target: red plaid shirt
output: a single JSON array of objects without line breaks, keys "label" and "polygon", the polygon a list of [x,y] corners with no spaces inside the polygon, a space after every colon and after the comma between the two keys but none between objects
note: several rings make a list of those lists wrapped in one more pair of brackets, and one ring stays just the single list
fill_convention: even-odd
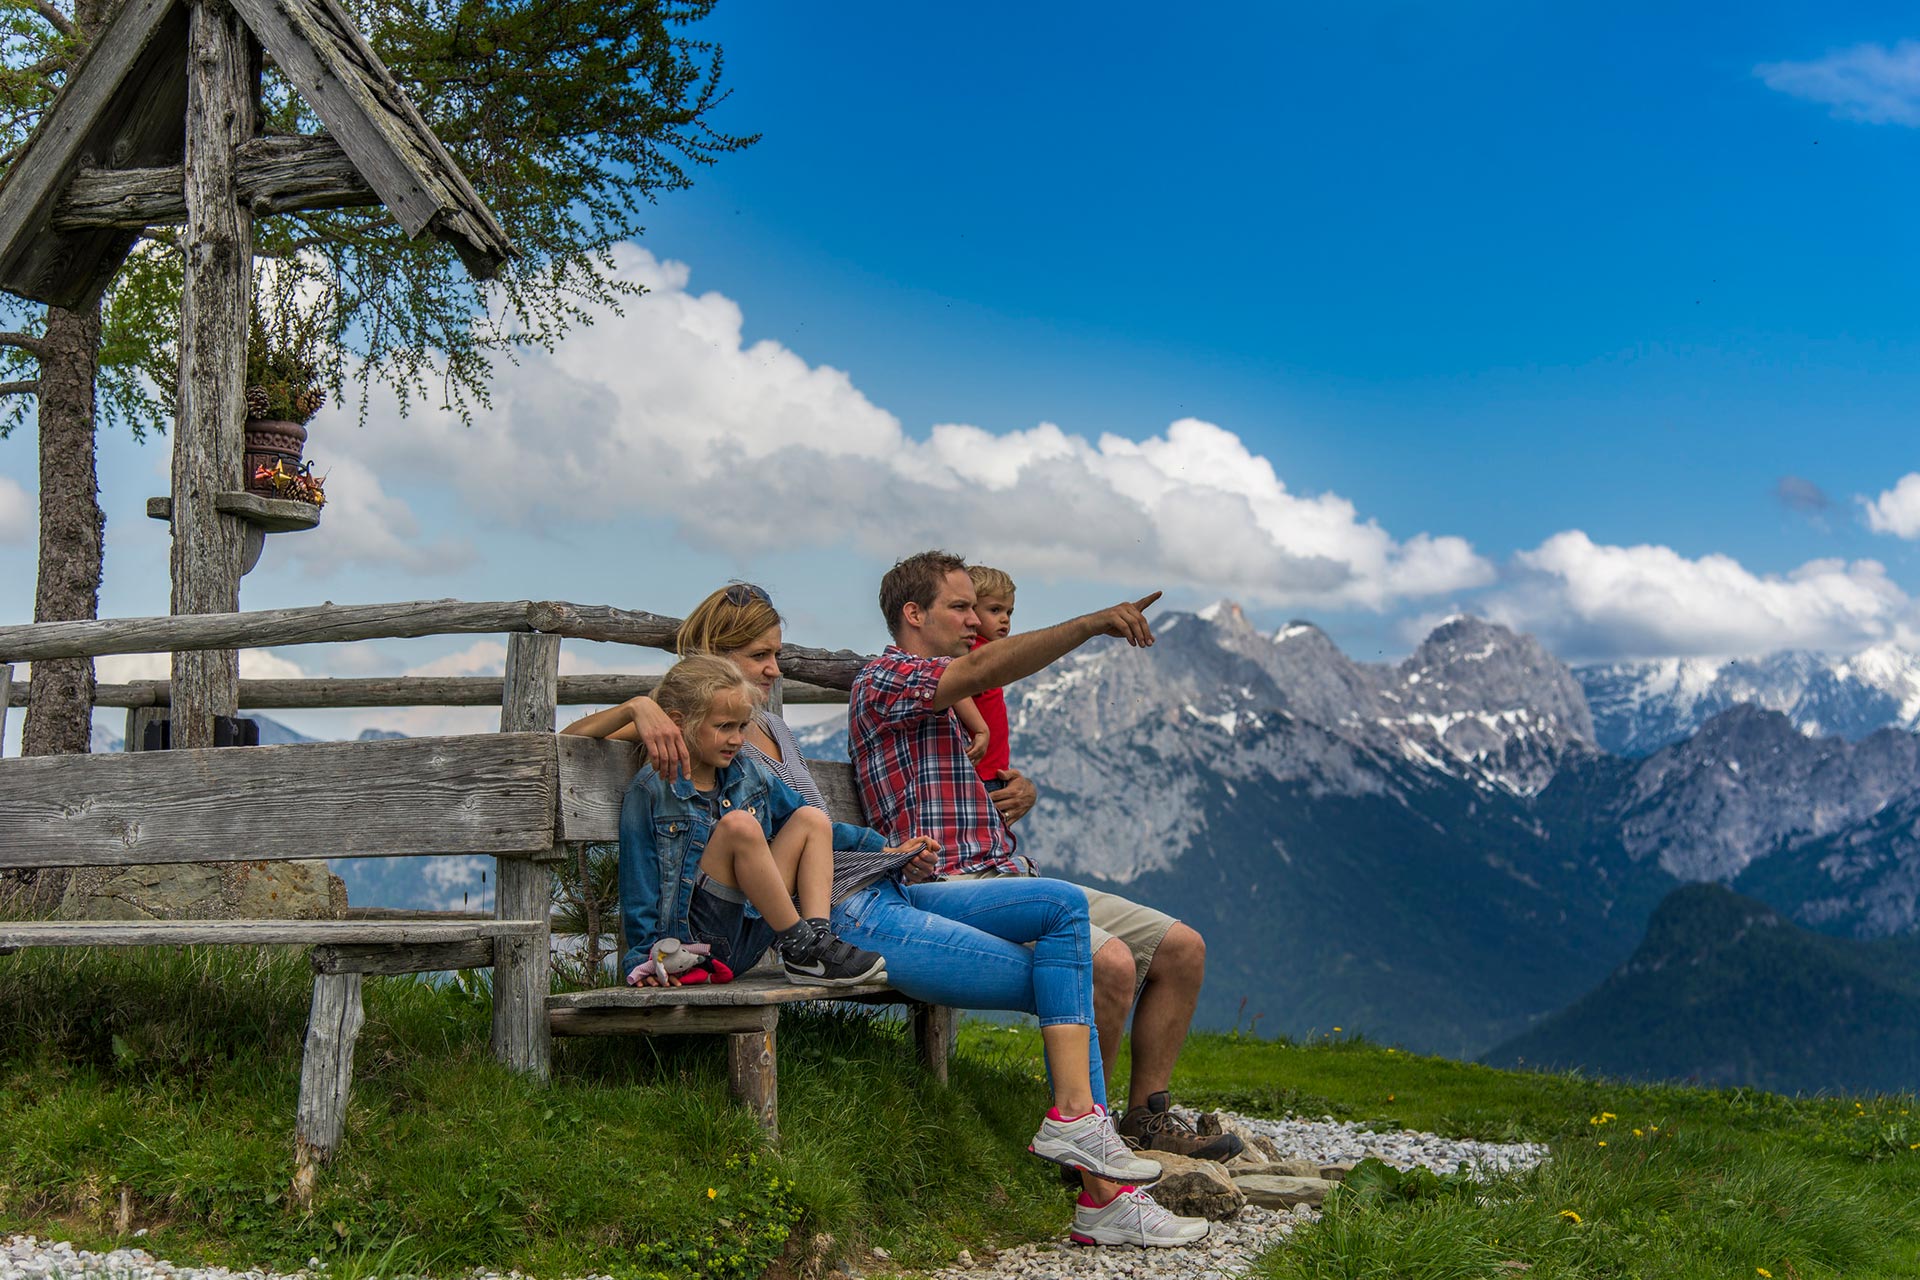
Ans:
[{"label": "red plaid shirt", "polygon": [[1026,869],[1014,858],[1015,838],[1001,819],[966,752],[968,739],[953,709],[933,710],[939,682],[952,658],[922,658],[892,646],[862,669],[852,685],[849,716],[851,757],[868,821],[896,844],[912,835],[932,835],[942,846],[938,870],[943,874],[990,870],[1019,874]]}]

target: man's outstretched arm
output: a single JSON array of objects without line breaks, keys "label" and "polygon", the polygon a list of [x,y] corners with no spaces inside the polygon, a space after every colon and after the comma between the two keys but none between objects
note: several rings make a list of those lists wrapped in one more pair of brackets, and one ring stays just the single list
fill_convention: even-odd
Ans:
[{"label": "man's outstretched arm", "polygon": [[1038,671],[1097,636],[1106,635],[1124,639],[1134,647],[1149,646],[1155,641],[1144,613],[1163,593],[1156,591],[1138,601],[1126,602],[1036,631],[1015,634],[975,649],[949,664],[941,678],[933,704],[934,711],[946,709],[964,698],[1012,683]]}]

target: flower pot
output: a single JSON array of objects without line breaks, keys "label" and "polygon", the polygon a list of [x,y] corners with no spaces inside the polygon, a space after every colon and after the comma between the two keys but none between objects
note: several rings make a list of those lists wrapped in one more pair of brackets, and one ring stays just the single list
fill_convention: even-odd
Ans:
[{"label": "flower pot", "polygon": [[244,466],[245,488],[252,492],[273,493],[272,483],[256,479],[260,467],[272,468],[277,463],[284,463],[287,470],[296,470],[300,464],[307,435],[306,427],[291,422],[265,419],[248,419],[244,425]]}]

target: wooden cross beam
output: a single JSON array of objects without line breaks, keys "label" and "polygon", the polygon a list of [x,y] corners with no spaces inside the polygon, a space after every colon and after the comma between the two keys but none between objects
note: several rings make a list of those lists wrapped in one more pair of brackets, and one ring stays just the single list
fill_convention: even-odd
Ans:
[{"label": "wooden cross beam", "polygon": [[[286,212],[381,204],[380,198],[331,135],[255,137],[236,148],[236,195],[256,218]],[[57,233],[101,229],[140,230],[152,225],[185,222],[185,165],[132,169],[85,168],[76,173],[54,210],[50,225]]]}]

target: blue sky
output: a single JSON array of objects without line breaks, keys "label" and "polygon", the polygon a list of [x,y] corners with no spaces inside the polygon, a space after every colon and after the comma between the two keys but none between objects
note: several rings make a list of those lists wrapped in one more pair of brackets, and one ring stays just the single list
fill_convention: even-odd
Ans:
[{"label": "blue sky", "polygon": [[[732,575],[767,583],[803,642],[871,648],[880,641],[871,585],[893,556],[934,540],[1012,569],[1028,626],[1156,586],[1184,607],[1231,595],[1263,623],[1310,617],[1361,658],[1402,654],[1435,617],[1468,608],[1536,632],[1571,660],[1915,643],[1920,630],[1920,467],[1912,430],[1920,392],[1920,20],[1893,6],[1212,6],[808,6],[725,0],[705,30],[727,50],[725,128],[765,136],[660,203],[622,267],[653,295],[499,379],[498,413],[469,432],[432,416],[319,419],[311,443],[337,500],[319,532],[276,538],[242,592],[248,607],[401,598],[555,596],[677,612]],[[104,613],[165,612],[165,539],[138,511],[164,485],[165,445],[102,440],[110,549]],[[33,435],[0,442],[0,599],[11,619],[31,613]],[[300,670],[485,667],[492,652],[463,641],[354,654],[281,651]],[[629,655],[586,652],[582,666],[633,667]]]}]

